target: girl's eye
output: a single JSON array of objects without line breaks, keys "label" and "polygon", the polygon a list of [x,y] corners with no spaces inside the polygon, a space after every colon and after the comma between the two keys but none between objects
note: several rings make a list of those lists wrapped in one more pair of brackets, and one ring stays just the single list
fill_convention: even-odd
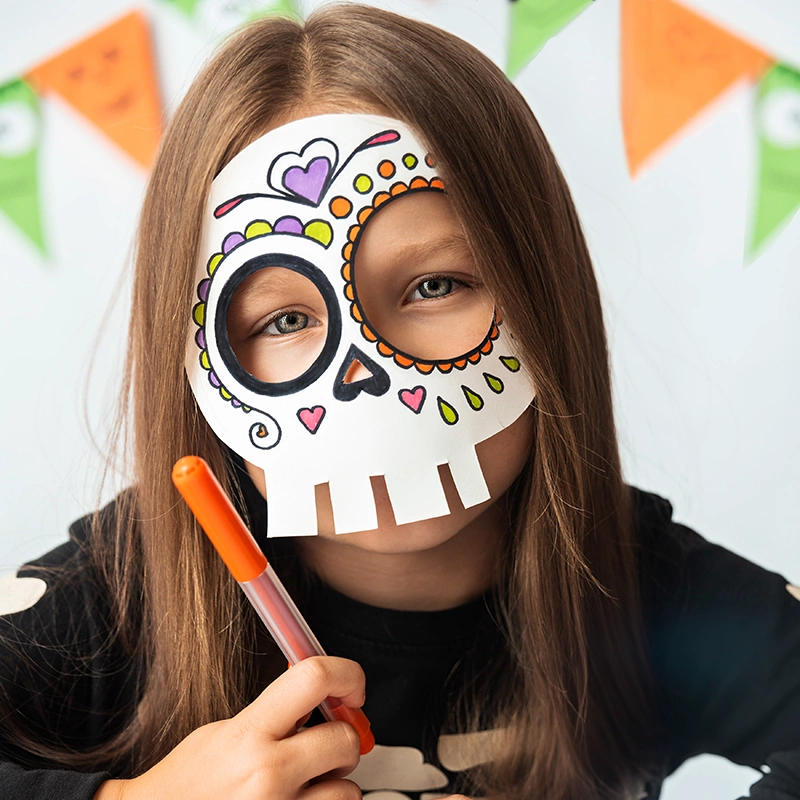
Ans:
[{"label": "girl's eye", "polygon": [[294,333],[304,329],[309,326],[309,318],[306,314],[296,311],[292,311],[283,314],[276,318],[263,329],[264,332],[271,335],[284,335]]},{"label": "girl's eye", "polygon": [[454,288],[454,283],[453,279],[445,277],[434,277],[421,281],[418,285],[413,297],[418,298],[428,299],[444,297],[452,293]]}]

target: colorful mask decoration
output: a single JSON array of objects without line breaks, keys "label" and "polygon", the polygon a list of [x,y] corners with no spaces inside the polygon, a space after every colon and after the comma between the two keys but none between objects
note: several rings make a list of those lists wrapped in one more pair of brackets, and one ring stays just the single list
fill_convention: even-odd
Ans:
[{"label": "colorful mask decoration", "polygon": [[[425,192],[446,192],[432,157],[402,122],[378,116],[341,114],[300,119],[270,132],[241,151],[214,179],[209,198],[197,274],[197,298],[187,345],[186,370],[199,407],[217,436],[239,455],[265,471],[270,537],[316,534],[315,485],[329,484],[336,533],[376,529],[377,517],[370,476],[383,476],[398,525],[450,513],[437,467],[447,464],[464,508],[474,506],[491,498],[474,447],[513,423],[533,401],[534,388],[497,311],[487,319],[481,340],[447,359],[427,360],[389,340],[367,315],[359,291],[358,249],[365,233],[398,199]],[[326,309],[326,331],[318,350],[287,379],[266,383],[243,368],[229,341],[228,310],[239,286],[264,270],[276,270],[308,285]],[[359,379],[348,380],[355,362],[362,366]]]}]

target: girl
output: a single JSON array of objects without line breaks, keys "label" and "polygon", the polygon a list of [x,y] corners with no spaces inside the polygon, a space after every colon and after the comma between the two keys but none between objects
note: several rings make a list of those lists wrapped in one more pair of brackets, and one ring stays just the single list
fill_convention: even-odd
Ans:
[{"label": "girl", "polygon": [[[350,798],[433,798],[451,793],[514,798],[657,798],[662,779],[693,753],[709,752],[771,771],[752,793],[762,799],[800,796],[800,608],[783,581],[672,522],[669,503],[623,484],[615,439],[607,353],[597,286],[568,189],[527,103],[482,54],[440,30],[367,7],[338,6],[313,14],[304,25],[273,18],[252,24],[228,43],[191,86],[164,138],[142,211],[122,413],[131,425],[135,485],[106,509],[73,525],[69,542],[19,573],[47,584],[39,601],[2,619],[0,687],[0,783],[6,798]],[[307,660],[289,670],[169,482],[170,466],[186,453],[202,454],[235,497],[265,552],[331,656]],[[360,759],[356,734],[346,723],[322,723],[313,711],[325,696],[337,696],[369,716],[378,745]]]}]

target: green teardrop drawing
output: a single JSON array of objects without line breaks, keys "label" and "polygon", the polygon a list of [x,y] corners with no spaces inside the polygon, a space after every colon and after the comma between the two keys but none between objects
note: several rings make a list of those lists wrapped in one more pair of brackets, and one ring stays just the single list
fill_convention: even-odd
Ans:
[{"label": "green teardrop drawing", "polygon": [[521,366],[519,360],[513,357],[500,357],[500,361],[502,362],[504,366],[512,372],[518,372]]},{"label": "green teardrop drawing", "polygon": [[477,411],[481,410],[484,405],[484,400],[476,393],[471,390],[467,387],[462,385],[462,390],[471,408]]},{"label": "green teardrop drawing", "polygon": [[437,397],[439,411],[442,418],[446,424],[453,425],[457,423],[459,418],[457,411],[448,403],[440,397]]},{"label": "green teardrop drawing", "polygon": [[487,384],[492,391],[498,394],[502,393],[504,389],[504,385],[500,379],[487,373],[483,374]]}]

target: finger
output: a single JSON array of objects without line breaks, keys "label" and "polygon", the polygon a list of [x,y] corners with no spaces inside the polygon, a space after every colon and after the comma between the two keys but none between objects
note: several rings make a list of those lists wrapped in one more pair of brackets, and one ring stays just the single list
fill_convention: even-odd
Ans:
[{"label": "finger", "polygon": [[248,706],[236,715],[235,719],[247,729],[255,730],[272,739],[281,739],[296,731],[297,721],[310,713],[328,696],[338,697],[348,707],[359,708],[364,704],[365,679],[363,671],[357,663],[346,659],[316,656],[301,661],[279,677],[271,684]]},{"label": "finger", "polygon": [[300,786],[321,777],[338,779],[349,775],[358,765],[360,757],[360,742],[357,734],[349,723],[336,721],[321,724],[300,732],[282,741],[278,745],[281,749],[280,759],[283,764],[289,765],[291,784]]},{"label": "finger", "polygon": [[303,800],[361,800],[362,794],[359,788],[354,782],[347,780],[329,780],[309,787],[297,796]]}]

